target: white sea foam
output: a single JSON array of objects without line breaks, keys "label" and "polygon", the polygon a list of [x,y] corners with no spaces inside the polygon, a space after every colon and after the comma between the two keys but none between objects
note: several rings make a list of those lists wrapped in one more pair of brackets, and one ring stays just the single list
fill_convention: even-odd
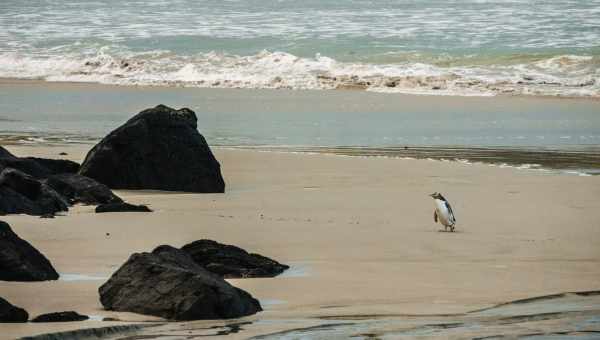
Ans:
[{"label": "white sea foam", "polygon": [[100,315],[88,315],[89,318],[88,321],[93,321],[97,322],[99,321],[103,321],[104,317]]},{"label": "white sea foam", "polygon": [[482,96],[499,94],[546,95],[600,97],[600,62],[595,57],[567,55],[534,62],[530,64],[446,67],[412,62],[383,64],[343,62],[318,54],[312,58],[301,58],[289,53],[263,51],[255,55],[243,56],[214,52],[183,56],[164,51],[155,51],[136,53],[104,45],[93,53],[47,56],[37,56],[18,53],[0,53],[0,77],[39,79],[50,81],[81,82],[92,82],[122,85],[148,85],[225,88],[354,89],[382,92],[449,95],[475,95]]},{"label": "white sea foam", "polygon": [[109,278],[107,277],[99,276],[95,276],[83,274],[67,274],[61,273],[59,279],[59,280],[66,281],[99,281],[106,280]]}]

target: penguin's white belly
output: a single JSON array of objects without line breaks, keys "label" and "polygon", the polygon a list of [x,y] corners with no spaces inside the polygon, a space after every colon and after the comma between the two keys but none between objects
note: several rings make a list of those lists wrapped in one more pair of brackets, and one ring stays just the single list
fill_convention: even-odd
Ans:
[{"label": "penguin's white belly", "polygon": [[439,221],[445,226],[450,226],[454,224],[451,221],[450,213],[447,208],[444,201],[436,199],[435,201],[436,205],[436,210]]}]

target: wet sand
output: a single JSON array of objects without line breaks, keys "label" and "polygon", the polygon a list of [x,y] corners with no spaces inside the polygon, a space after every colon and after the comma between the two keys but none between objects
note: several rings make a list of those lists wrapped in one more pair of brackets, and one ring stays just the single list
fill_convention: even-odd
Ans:
[{"label": "wet sand", "polygon": [[593,146],[580,147],[570,150],[558,150],[534,148],[484,147],[448,147],[426,146],[380,147],[344,147],[256,146],[239,146],[233,148],[256,150],[328,154],[348,156],[402,158],[409,158],[448,161],[454,161],[466,163],[482,163],[494,166],[508,166],[545,171],[556,171],[566,173],[582,175],[600,175],[600,148]]},{"label": "wet sand", "polygon": [[[65,215],[50,220],[27,216],[2,216],[19,235],[40,249],[62,274],[88,275],[81,280],[34,283],[0,283],[0,295],[34,315],[66,309],[100,317],[118,317],[122,322],[85,321],[80,323],[0,325],[0,333],[9,338],[90,327],[102,327],[157,320],[148,316],[102,311],[96,288],[134,252],[149,251],[159,244],[182,245],[204,237],[236,245],[291,265],[291,272],[279,278],[230,280],[262,301],[266,311],[240,320],[172,323],[141,331],[149,337],[158,334],[184,335],[195,331],[241,338],[278,333],[293,338],[298,334],[344,338],[349,334],[386,333],[386,329],[398,330],[398,322],[412,322],[405,327],[432,324],[465,323],[466,313],[517,299],[560,293],[598,290],[600,286],[600,178],[556,174],[472,164],[396,158],[350,157],[322,154],[301,154],[216,148],[227,185],[226,194],[192,194],[139,191],[117,191],[126,201],[148,204],[156,211],[150,214],[122,213],[95,215],[92,207],[77,206]],[[439,190],[452,202],[458,220],[457,233],[444,233],[433,222],[433,203],[427,194]],[[57,157],[60,152],[68,152],[68,158],[81,162],[90,145],[48,146],[10,146],[6,147],[18,155]],[[594,320],[600,307],[596,298],[576,295],[596,312],[576,316]],[[548,325],[553,319],[526,326],[555,332],[563,328]],[[346,326],[330,326],[362,319],[357,331],[345,332]],[[290,333],[290,329],[317,327],[306,332]],[[339,333],[318,333],[325,329],[343,330]],[[593,321],[589,330],[600,330]],[[421,314],[427,319],[410,319]],[[472,327],[460,334],[472,334]]]}]

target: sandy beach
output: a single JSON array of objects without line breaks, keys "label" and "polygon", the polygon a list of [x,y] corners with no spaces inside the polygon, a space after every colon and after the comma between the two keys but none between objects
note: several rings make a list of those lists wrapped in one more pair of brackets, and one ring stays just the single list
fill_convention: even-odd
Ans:
[{"label": "sandy beach", "polygon": [[586,340],[600,337],[600,1],[460,0],[337,1],[79,0],[26,1],[0,0],[0,340],[124,340],[183,339],[318,340],[461,339]]},{"label": "sandy beach", "polygon": [[[229,338],[244,338],[319,324],[328,319],[340,317],[460,314],[513,300],[558,293],[600,290],[600,176],[585,177],[454,162],[243,150],[216,148],[214,152],[221,165],[227,185],[225,194],[197,194],[139,191],[116,191],[127,201],[151,205],[153,213],[127,213],[95,214],[91,206],[75,206],[64,216],[48,219],[22,215],[2,217],[18,235],[32,243],[50,259],[64,279],[58,281],[36,283],[0,282],[0,295],[34,315],[61,310],[72,310],[93,316],[95,320],[77,323],[0,325],[1,338],[13,338],[82,328],[101,327],[157,320],[148,316],[104,311],[99,303],[97,289],[132,253],[151,250],[161,244],[180,246],[198,239],[209,238],[268,256],[292,267],[285,274],[277,278],[228,280],[233,284],[248,291],[262,302],[265,311],[241,320],[251,322]],[[17,156],[63,157],[81,162],[91,144],[57,146],[5,146]],[[456,233],[444,233],[433,221],[433,203],[428,193],[442,191],[452,203],[458,220]],[[224,323],[203,321],[190,324],[209,328]],[[102,317],[117,317],[122,322],[101,322]]]}]

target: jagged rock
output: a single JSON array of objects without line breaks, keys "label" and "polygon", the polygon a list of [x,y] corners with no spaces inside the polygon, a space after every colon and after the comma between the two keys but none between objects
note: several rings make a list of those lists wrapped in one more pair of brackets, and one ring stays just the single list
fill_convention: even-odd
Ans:
[{"label": "jagged rock", "polygon": [[6,300],[0,297],[0,323],[22,323],[27,322],[29,316],[27,312],[23,309],[15,306],[10,303]]},{"label": "jagged rock", "polygon": [[197,265],[187,253],[178,249],[168,246],[159,246],[151,253],[135,253],[114,273],[108,281],[99,288],[100,300],[103,306],[109,310],[132,312],[162,317],[167,319],[182,320],[215,319],[232,318],[250,315],[262,310],[259,302],[246,292],[229,284],[225,280]]},{"label": "jagged rock", "polygon": [[62,174],[52,175],[46,179],[46,183],[65,198],[72,204],[77,203],[90,204],[90,205],[122,202],[122,199],[115,195],[107,186],[87,177],[77,174],[62,173]]},{"label": "jagged rock", "polygon": [[15,234],[6,222],[0,221],[0,280],[9,281],[39,281],[54,280],[58,279],[59,275],[45,256],[30,244]]},{"label": "jagged rock", "polygon": [[208,193],[217,192],[224,192],[225,185],[220,170],[220,165],[213,155],[205,139],[197,130],[197,119],[194,112],[186,108],[176,110],[163,105],[159,105],[154,108],[144,110],[108,135],[89,152],[80,169],[80,174],[94,179],[114,189],[149,189]]},{"label": "jagged rock", "polygon": [[35,178],[40,179],[56,174],[63,173],[76,173],[79,169],[79,164],[69,160],[60,160],[29,157],[20,158],[13,155],[7,150],[0,146],[0,171],[6,168],[13,168],[21,171]]},{"label": "jagged rock", "polygon": [[258,254],[251,254],[242,249],[232,245],[221,244],[215,241],[203,239],[193,242],[182,247],[181,249],[190,255],[196,263],[209,271],[226,278],[272,277],[280,274],[290,267]]},{"label": "jagged rock", "polygon": [[118,202],[116,203],[112,203],[102,204],[96,207],[95,211],[96,213],[119,212],[152,212],[152,210],[145,205],[134,205],[129,203],[123,202]]},{"label": "jagged rock", "polygon": [[38,316],[31,320],[31,322],[41,323],[46,322],[69,322],[89,320],[89,316],[79,314],[74,311],[66,311],[64,312],[59,312],[43,314]]},{"label": "jagged rock", "polygon": [[18,170],[10,168],[6,168],[0,174],[0,215],[7,214],[16,214],[23,213],[33,215],[53,214],[60,211],[68,211],[68,204],[59,194],[46,184],[35,178]]}]

